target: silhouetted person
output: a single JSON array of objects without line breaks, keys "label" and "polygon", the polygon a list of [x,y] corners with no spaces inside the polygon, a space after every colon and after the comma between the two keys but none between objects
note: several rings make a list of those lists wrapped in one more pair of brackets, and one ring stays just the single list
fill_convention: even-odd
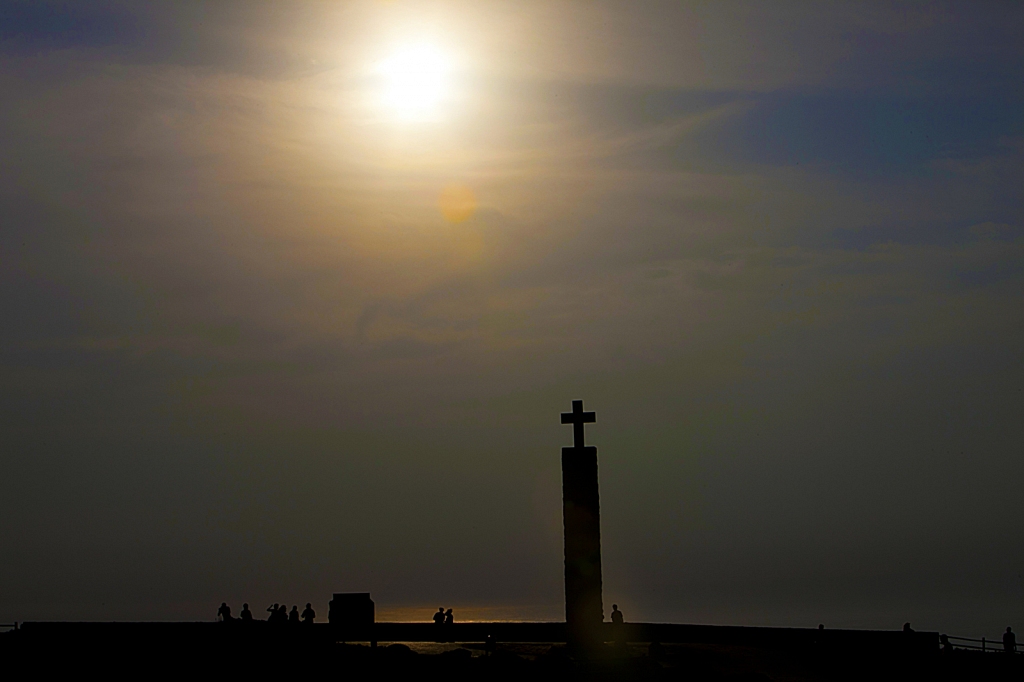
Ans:
[{"label": "silhouetted person", "polygon": [[453,612],[450,607],[445,613],[443,623],[445,625],[452,625],[454,622]]},{"label": "silhouetted person", "polygon": [[443,635],[441,626],[443,626],[445,619],[445,614],[444,607],[439,607],[438,611],[434,614],[433,619],[438,633],[435,641],[439,643],[446,641]]},{"label": "silhouetted person", "polygon": [[289,613],[288,622],[296,625],[300,624],[300,615],[296,605],[293,605],[291,612]]},{"label": "silhouetted person", "polygon": [[1011,627],[1007,627],[1003,637],[1003,648],[1006,653],[1015,653],[1016,649],[1016,643],[1015,634],[1012,632]]},{"label": "silhouetted person", "polygon": [[270,615],[267,622],[278,625],[286,624],[288,620],[287,605],[275,604],[268,608]]},{"label": "silhouetted person", "polygon": [[226,622],[232,620],[231,611],[230,607],[225,603],[227,602],[222,602],[218,610],[217,614],[218,620]]},{"label": "silhouetted person", "polygon": [[240,613],[240,620],[245,622],[249,622],[253,620],[253,615],[249,608],[248,603],[244,603],[242,609]]},{"label": "silhouetted person", "polygon": [[618,644],[623,643],[624,639],[623,625],[624,619],[622,612],[618,608],[617,604],[613,604],[612,607],[611,618],[612,626],[613,640]]},{"label": "silhouetted person", "polygon": [[311,607],[311,603],[307,603],[305,608],[301,615],[303,623],[312,624],[314,621],[316,615],[315,612]]},{"label": "silhouetted person", "polygon": [[902,631],[906,633],[912,633],[913,631],[909,622],[906,622],[903,626]]},{"label": "silhouetted person", "polygon": [[946,634],[942,634],[940,637],[941,650],[943,654],[949,654],[953,652],[953,648]]}]

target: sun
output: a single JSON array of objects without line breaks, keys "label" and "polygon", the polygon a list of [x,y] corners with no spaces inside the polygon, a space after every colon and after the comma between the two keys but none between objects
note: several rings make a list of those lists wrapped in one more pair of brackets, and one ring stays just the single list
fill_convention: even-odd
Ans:
[{"label": "sun", "polygon": [[380,80],[379,98],[381,106],[399,119],[409,121],[434,118],[441,113],[441,105],[448,95],[450,87],[451,61],[447,54],[431,44],[415,44],[401,47],[377,64],[376,70]]}]

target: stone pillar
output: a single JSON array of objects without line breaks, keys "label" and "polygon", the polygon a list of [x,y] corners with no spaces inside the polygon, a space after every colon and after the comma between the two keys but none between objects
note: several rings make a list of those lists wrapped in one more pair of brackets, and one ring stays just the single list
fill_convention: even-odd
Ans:
[{"label": "stone pillar", "polygon": [[600,643],[603,617],[598,470],[596,447],[579,445],[562,449],[565,597],[566,620],[570,644],[588,646]]}]

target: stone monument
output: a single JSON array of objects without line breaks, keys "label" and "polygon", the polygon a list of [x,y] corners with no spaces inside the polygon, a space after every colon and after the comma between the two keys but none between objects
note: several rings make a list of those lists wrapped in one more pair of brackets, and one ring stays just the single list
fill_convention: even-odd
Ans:
[{"label": "stone monument", "polygon": [[584,424],[596,422],[595,412],[583,412],[583,400],[572,400],[572,412],[561,414],[561,424],[573,424],[573,446],[562,448],[563,516],[564,538],[565,605],[568,640],[572,645],[591,646],[600,643],[603,617],[599,495],[597,459],[597,448],[584,444]]}]

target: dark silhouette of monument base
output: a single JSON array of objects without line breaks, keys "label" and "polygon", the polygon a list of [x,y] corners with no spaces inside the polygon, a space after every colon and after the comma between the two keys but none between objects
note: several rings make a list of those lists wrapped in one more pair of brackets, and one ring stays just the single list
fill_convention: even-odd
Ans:
[{"label": "dark silhouette of monument base", "polygon": [[565,610],[568,642],[577,646],[593,646],[600,642],[600,629],[603,619],[599,486],[596,447],[586,446],[584,440],[584,424],[596,422],[595,412],[583,412],[583,400],[572,400],[572,412],[561,414],[561,424],[572,424],[574,445],[562,449]]}]

